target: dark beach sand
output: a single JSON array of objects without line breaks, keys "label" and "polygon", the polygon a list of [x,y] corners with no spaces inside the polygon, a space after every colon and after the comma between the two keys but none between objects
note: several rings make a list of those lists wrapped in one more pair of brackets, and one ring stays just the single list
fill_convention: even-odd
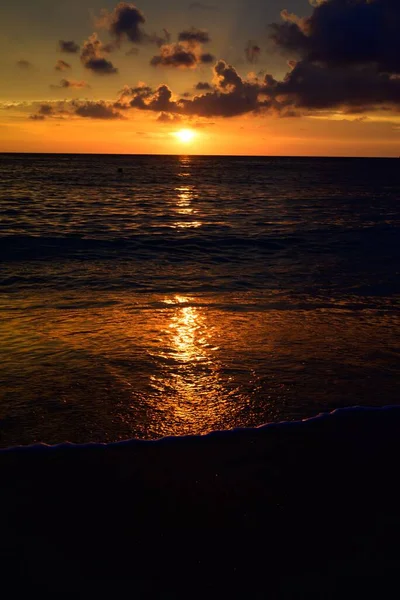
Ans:
[{"label": "dark beach sand", "polygon": [[382,409],[348,409],[300,423],[273,425],[258,429],[213,434],[203,437],[166,439],[156,442],[130,442],[111,445],[40,447],[0,451],[1,500],[0,508],[2,520],[0,565],[4,598],[260,598],[399,598],[400,536],[400,496],[398,485],[400,446],[400,408]]}]

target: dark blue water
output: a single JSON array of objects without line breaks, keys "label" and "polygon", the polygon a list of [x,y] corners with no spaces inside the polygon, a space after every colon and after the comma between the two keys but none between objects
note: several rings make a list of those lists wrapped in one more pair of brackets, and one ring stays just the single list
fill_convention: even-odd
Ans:
[{"label": "dark blue water", "polygon": [[399,401],[399,257],[400,188],[398,160],[370,159],[345,159],[34,155],[0,155],[0,311],[0,442],[3,446],[40,441],[110,441],[132,437],[153,438],[171,434],[195,433],[302,418],[341,406],[391,404]]}]

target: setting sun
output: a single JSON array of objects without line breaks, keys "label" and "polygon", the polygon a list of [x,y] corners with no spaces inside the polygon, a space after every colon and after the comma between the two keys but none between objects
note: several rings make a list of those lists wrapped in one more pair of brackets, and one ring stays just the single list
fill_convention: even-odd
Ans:
[{"label": "setting sun", "polygon": [[187,129],[182,129],[175,133],[176,138],[180,141],[184,143],[188,143],[192,141],[195,137],[195,133],[193,130]]}]

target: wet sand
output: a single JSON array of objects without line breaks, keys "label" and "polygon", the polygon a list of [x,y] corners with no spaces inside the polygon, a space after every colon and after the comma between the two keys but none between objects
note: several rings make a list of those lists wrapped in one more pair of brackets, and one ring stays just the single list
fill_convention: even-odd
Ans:
[{"label": "wet sand", "polygon": [[0,451],[2,533],[0,544],[1,580],[9,598],[45,597],[58,598],[324,598],[398,597],[400,557],[400,497],[397,480],[400,451],[400,408],[381,409],[348,409],[303,422],[270,425],[262,428],[210,434],[203,437],[170,438],[154,442],[127,442],[109,445],[34,447]]}]

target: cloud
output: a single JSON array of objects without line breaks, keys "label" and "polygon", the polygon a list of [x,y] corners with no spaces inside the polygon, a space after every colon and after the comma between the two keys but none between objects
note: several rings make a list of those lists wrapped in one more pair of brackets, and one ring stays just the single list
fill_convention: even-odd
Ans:
[{"label": "cloud", "polygon": [[100,18],[96,22],[99,27],[106,28],[119,45],[124,39],[136,44],[154,43],[160,46],[165,43],[169,43],[169,32],[164,28],[163,35],[151,34],[146,33],[143,27],[146,21],[143,12],[131,3],[121,2],[110,12],[106,9],[102,10]]},{"label": "cloud", "polygon": [[58,85],[51,85],[50,87],[53,89],[66,89],[70,88],[75,89],[90,88],[89,84],[87,82],[83,81],[71,80],[65,79],[61,79],[60,84]]},{"label": "cloud", "polygon": [[182,42],[186,42],[190,45],[196,46],[202,44],[210,42],[210,38],[208,33],[206,30],[202,30],[192,27],[191,29],[185,30],[179,33],[178,37],[178,41]]},{"label": "cloud", "polygon": [[250,40],[247,44],[245,51],[246,60],[250,63],[253,63],[251,64],[257,63],[261,53],[261,48],[254,42]]},{"label": "cloud", "polygon": [[400,79],[391,77],[389,74],[380,72],[377,65],[354,66],[348,67],[336,66],[327,68],[322,65],[311,63],[307,61],[298,61],[283,82],[276,83],[276,96],[282,95],[286,97],[286,103],[298,108],[314,109],[341,108],[350,112],[360,112],[377,106],[386,107],[400,106]]},{"label": "cloud", "polygon": [[308,62],[317,62],[329,66],[343,66],[370,64],[375,65],[380,72],[400,73],[400,13],[398,0],[326,0],[316,5],[310,17],[302,18],[287,11],[281,11],[282,23],[273,23],[270,27],[271,38],[278,47],[288,52],[295,52],[299,58]]},{"label": "cloud", "polygon": [[187,46],[187,45],[178,43],[160,46],[160,54],[155,56],[151,59],[150,64],[155,67],[160,66],[166,67],[187,68],[195,68],[201,64],[208,64],[214,61],[214,57],[210,54],[197,52],[196,49]]},{"label": "cloud", "polygon": [[94,102],[89,101],[75,105],[75,114],[80,117],[87,118],[104,120],[108,120],[123,119],[124,117],[110,105],[103,101]]},{"label": "cloud", "polygon": [[213,63],[214,59],[213,55],[209,53],[204,53],[202,49],[202,45],[209,42],[210,38],[207,31],[193,28],[178,33],[178,43],[164,44],[160,47],[160,53],[151,59],[150,64],[155,67],[159,66],[192,69],[196,68],[200,65]]},{"label": "cloud", "polygon": [[299,59],[289,63],[291,70],[283,81],[276,84],[277,94],[284,94],[286,104],[306,109],[340,108],[344,111],[359,112],[376,108],[399,109],[400,101],[400,37],[398,33],[400,26],[400,14],[398,0],[319,0],[308,18],[300,17],[285,10],[281,12],[282,23],[270,25],[270,36],[276,46],[286,53]]},{"label": "cloud", "polygon": [[141,84],[132,88],[127,86],[121,91],[119,99],[114,106],[119,109],[124,109],[135,108],[142,110],[171,113],[177,113],[177,103],[172,100],[172,92],[164,83],[155,90],[145,84]]},{"label": "cloud", "polygon": [[29,119],[37,121],[42,121],[46,119],[47,117],[55,115],[55,111],[53,106],[49,104],[41,104],[38,109],[37,114],[29,115]]},{"label": "cloud", "polygon": [[29,70],[33,68],[33,64],[30,62],[26,60],[20,60],[16,62],[17,67],[21,69],[22,70]]},{"label": "cloud", "polygon": [[60,40],[59,41],[59,51],[66,53],[69,53],[74,54],[78,53],[80,48],[78,44],[71,40],[70,41]]},{"label": "cloud", "polygon": [[281,82],[267,74],[261,78],[253,75],[246,79],[242,78],[234,67],[221,60],[214,67],[214,87],[202,94],[197,95],[192,98],[174,98],[171,90],[164,83],[155,90],[143,84],[135,88],[126,87],[121,94],[117,107],[169,113],[188,117],[193,116],[209,118],[214,117],[233,117],[250,113],[265,113],[282,117],[292,117],[328,109],[339,109],[348,113],[361,112],[376,107],[382,110],[400,106],[400,78],[379,72],[377,67],[336,67],[328,70],[323,65],[313,64],[302,61],[291,63],[291,69]]},{"label": "cloud", "polygon": [[135,88],[125,88],[122,93],[116,106],[120,108],[134,108],[151,111],[163,112],[185,116],[214,117],[230,117],[258,110],[264,106],[264,100],[259,100],[259,95],[265,86],[265,82],[261,83],[257,80],[250,82],[243,80],[232,66],[228,65],[223,61],[218,61],[214,68],[214,77],[215,89],[205,94],[196,96],[191,99],[182,98],[177,100],[173,99],[172,91],[164,84],[160,86],[154,91],[144,84]]},{"label": "cloud", "polygon": [[39,114],[46,116],[48,116],[54,114],[54,109],[51,105],[47,104],[42,104],[39,109]]},{"label": "cloud", "polygon": [[182,118],[178,115],[171,114],[163,112],[158,116],[157,121],[165,124],[169,124],[178,123],[182,121]]},{"label": "cloud", "polygon": [[211,85],[207,82],[199,82],[195,85],[195,89],[199,91],[211,90],[213,89]]},{"label": "cloud", "polygon": [[65,61],[61,59],[59,59],[56,64],[54,68],[58,71],[65,71],[71,69],[71,65]]},{"label": "cloud", "polygon": [[93,73],[97,75],[112,75],[118,73],[118,69],[114,66],[112,62],[104,58],[103,54],[110,51],[109,45],[103,45],[95,32],[83,43],[80,57],[83,65]]}]

